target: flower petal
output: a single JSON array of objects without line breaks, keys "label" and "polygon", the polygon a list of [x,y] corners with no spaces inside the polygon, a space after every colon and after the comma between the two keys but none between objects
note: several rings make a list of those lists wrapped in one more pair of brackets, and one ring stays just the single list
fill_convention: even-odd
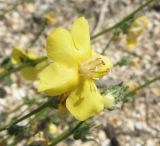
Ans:
[{"label": "flower petal", "polygon": [[26,67],[24,68],[20,71],[23,77],[27,80],[31,80],[32,81],[36,79],[38,73],[36,69],[34,68],[36,67]]},{"label": "flower petal", "polygon": [[38,57],[35,53],[31,52],[26,52],[22,49],[18,48],[14,48],[13,51],[11,58],[12,63],[15,64],[21,64],[30,60],[36,60]]},{"label": "flower petal", "polygon": [[11,60],[13,64],[20,64],[26,61],[27,59],[27,55],[23,50],[18,48],[14,48],[11,56]]},{"label": "flower petal", "polygon": [[48,60],[44,60],[42,61],[37,64],[36,65],[35,67],[38,72],[40,72],[49,65],[49,64]]},{"label": "flower petal", "polygon": [[94,82],[91,80],[81,80],[81,82],[78,87],[74,89],[69,96],[66,101],[66,106],[67,108],[75,118],[81,121],[88,119],[89,117],[97,115],[97,114],[103,110],[104,106],[104,97],[101,96],[96,87]]},{"label": "flower petal", "polygon": [[27,52],[27,55],[30,60],[34,60],[38,59],[38,58],[37,54],[31,52]]},{"label": "flower petal", "polygon": [[87,59],[91,56],[91,52],[90,37],[89,26],[87,21],[84,17],[80,17],[80,18],[76,20],[73,24],[71,28],[71,34],[73,38],[74,43],[81,61],[85,59]]},{"label": "flower petal", "polygon": [[56,62],[59,62],[71,65],[72,64],[76,61],[76,52],[75,52],[76,50],[74,46],[74,44],[72,38],[70,34],[71,33],[66,30],[67,29],[60,28],[56,28],[58,29],[54,29],[48,36],[47,41],[47,51],[48,57],[52,60]]},{"label": "flower petal", "polygon": [[78,77],[79,79],[78,73],[78,69],[76,68],[66,66],[66,65],[55,62],[55,63],[50,64],[50,65],[40,72],[39,76],[40,80],[40,85],[39,83],[38,91],[43,91],[47,94],[53,96],[62,94],[70,90],[75,87],[75,86],[78,82]]}]

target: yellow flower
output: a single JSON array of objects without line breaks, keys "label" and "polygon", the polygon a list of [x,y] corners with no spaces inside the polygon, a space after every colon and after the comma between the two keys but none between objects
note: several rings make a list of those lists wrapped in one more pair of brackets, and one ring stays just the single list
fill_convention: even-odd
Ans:
[{"label": "yellow flower", "polygon": [[[26,52],[21,49],[17,48],[14,48],[12,54],[11,59],[12,63],[16,65],[20,65],[29,61],[34,61],[38,59],[39,57],[35,54],[30,52]],[[47,62],[46,61],[42,61],[42,62],[38,64],[35,66],[29,66],[22,69],[20,71],[23,77],[28,80],[35,80],[37,76],[37,75],[43,68],[47,66]]]},{"label": "yellow flower", "polygon": [[136,18],[132,23],[128,31],[127,38],[127,44],[129,48],[135,48],[135,45],[136,47],[138,37],[140,36],[147,27],[149,22],[148,18],[146,16],[143,16]]},{"label": "yellow flower", "polygon": [[53,63],[52,63],[39,74],[40,82],[38,89],[38,91],[42,91],[49,95],[53,96],[57,95],[66,94],[67,92],[66,102],[66,106],[70,113],[77,119],[81,121],[85,120],[92,116],[96,115],[104,109],[104,97],[101,96],[95,84],[95,80],[101,78],[111,70],[112,66],[111,60],[109,58],[96,53],[91,49],[89,28],[87,20],[83,16],[74,22],[71,28],[70,32],[63,28],[58,28],[54,30],[48,35],[47,42],[47,52],[48,56]]}]

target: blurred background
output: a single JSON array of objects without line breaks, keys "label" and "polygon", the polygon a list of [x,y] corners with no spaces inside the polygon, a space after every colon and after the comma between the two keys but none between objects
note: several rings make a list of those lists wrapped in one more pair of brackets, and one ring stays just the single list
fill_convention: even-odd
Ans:
[{"label": "blurred background", "polygon": [[[0,0],[0,63],[10,56],[14,47],[19,47],[25,50],[32,48],[34,51],[42,56],[46,56],[45,41],[48,33],[53,29],[59,26],[70,28],[70,26],[75,19],[79,17],[84,16],[89,22],[91,33],[93,35],[104,29],[109,27],[116,23],[140,5],[145,0],[61,0]],[[160,146],[160,82],[158,81],[135,94],[132,101],[127,103],[122,106],[117,104],[114,110],[110,111],[106,111],[99,116],[95,117],[94,119],[96,126],[92,132],[92,135],[99,141],[99,145],[92,141],[88,142],[75,141],[71,138],[57,145],[60,146],[94,146],[98,145],[103,146]],[[122,82],[131,90],[146,82],[148,80],[160,75],[160,2],[157,0],[156,2],[140,12],[137,16],[147,16],[149,20],[149,25],[138,41],[136,46],[133,50],[129,48],[123,39],[112,39],[112,41],[108,47],[108,43],[112,37],[113,31],[96,38],[92,42],[92,48],[101,53],[103,50],[103,53],[111,57],[114,65],[123,58],[128,62],[121,65],[116,65],[109,74],[103,80],[107,82]],[[31,82],[27,81],[18,73],[13,73],[0,82],[0,125],[2,126],[16,116],[27,113],[39,105],[38,104],[43,103],[44,98],[39,98],[36,89],[38,81]],[[41,121],[43,126],[47,123],[46,112],[49,117],[53,116],[51,121],[55,124],[56,129],[54,133],[58,133],[65,129],[65,116],[57,119],[55,114],[43,110],[43,114],[39,116],[35,121],[33,118],[31,123],[32,127]],[[9,137],[4,133],[0,135],[0,140],[4,138],[11,144],[14,138],[13,136]],[[26,145],[26,139],[16,143],[13,145],[21,146]],[[21,123],[25,125],[25,121]]]}]

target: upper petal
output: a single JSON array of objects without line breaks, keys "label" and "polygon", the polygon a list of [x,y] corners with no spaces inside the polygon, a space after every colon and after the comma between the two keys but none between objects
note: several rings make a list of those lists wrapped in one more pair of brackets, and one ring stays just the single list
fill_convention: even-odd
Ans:
[{"label": "upper petal", "polygon": [[59,95],[71,90],[71,89],[75,87],[78,82],[79,77],[78,75],[78,71],[75,66],[75,68],[66,66],[66,65],[55,62],[55,63],[50,64],[50,65],[40,72],[39,76],[40,80],[40,85],[39,83],[38,91],[43,91],[47,94],[52,96]]},{"label": "upper petal", "polygon": [[92,116],[96,115],[104,109],[104,97],[101,96],[96,87],[94,82],[93,81],[88,79],[89,80],[81,80],[81,82],[78,87],[74,89],[69,96],[66,101],[66,106],[67,108],[75,118],[81,121],[85,120]]},{"label": "upper petal", "polygon": [[60,62],[62,63],[69,64],[69,65],[74,63],[76,60],[76,54],[75,50],[76,52],[74,45],[70,32],[69,33],[66,29],[60,28],[56,28],[58,29],[54,29],[48,36],[47,41],[47,51],[48,57],[52,60],[56,62]]},{"label": "upper petal", "polygon": [[84,17],[80,17],[80,18],[76,20],[73,24],[71,28],[71,34],[76,48],[79,56],[80,60],[89,59],[87,58],[91,57],[91,52],[90,39],[90,35],[89,26],[87,21]]}]

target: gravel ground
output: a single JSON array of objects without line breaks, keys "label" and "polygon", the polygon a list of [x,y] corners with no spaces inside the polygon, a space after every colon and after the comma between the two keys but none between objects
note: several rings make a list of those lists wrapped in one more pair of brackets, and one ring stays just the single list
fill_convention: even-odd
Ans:
[{"label": "gravel ground", "polygon": [[[32,48],[41,55],[45,55],[45,39],[49,31],[58,26],[63,26],[67,28],[77,17],[84,16],[88,19],[93,34],[116,23],[138,6],[143,0],[95,0],[41,0],[33,2],[26,2],[17,6],[17,8],[6,14],[5,18],[0,20],[0,61],[2,61],[5,57],[10,55],[14,46],[18,46],[25,49]],[[100,146],[109,146],[110,140],[115,141],[119,141],[114,146],[160,146],[160,114],[159,110],[160,106],[160,82],[158,81],[139,92],[134,98],[134,102],[125,104],[121,110],[119,105],[112,111],[107,111],[101,115],[95,118],[98,125],[101,125],[94,132],[95,137],[99,140]],[[132,56],[132,64],[127,66],[117,67],[113,68],[112,72],[107,77],[107,79],[121,80],[126,84],[131,86],[143,83],[148,79],[150,79],[160,74],[160,4],[157,0],[157,3],[148,9],[143,10],[139,15],[144,15],[148,17],[150,21],[148,28],[140,39],[135,49],[129,50],[127,46],[124,42],[113,41],[105,53],[111,57],[114,64],[123,57],[128,55]],[[29,95],[32,99],[36,93],[35,88],[37,84],[37,80],[32,84],[26,81],[17,73],[10,76],[13,82],[9,87],[7,78],[2,84],[1,82],[0,87],[6,90],[7,94],[4,98],[0,98],[0,114],[8,110],[12,110],[13,109],[22,102],[22,98]],[[96,39],[92,43],[92,47],[99,52],[105,47],[111,36],[111,32],[110,34],[104,35]],[[46,13],[48,13],[48,9],[55,19],[55,24],[47,25],[42,33],[35,43],[33,43],[35,38],[42,28],[42,22]],[[5,10],[13,6],[18,1],[14,0],[0,0],[0,13]],[[80,141],[71,141],[69,145],[72,146],[96,146],[95,142],[87,142],[82,144]],[[112,139],[107,138],[107,125],[112,128],[114,138]],[[68,141],[65,143],[58,144],[58,146],[68,146]],[[22,111],[24,111],[26,107],[23,107]]]}]

